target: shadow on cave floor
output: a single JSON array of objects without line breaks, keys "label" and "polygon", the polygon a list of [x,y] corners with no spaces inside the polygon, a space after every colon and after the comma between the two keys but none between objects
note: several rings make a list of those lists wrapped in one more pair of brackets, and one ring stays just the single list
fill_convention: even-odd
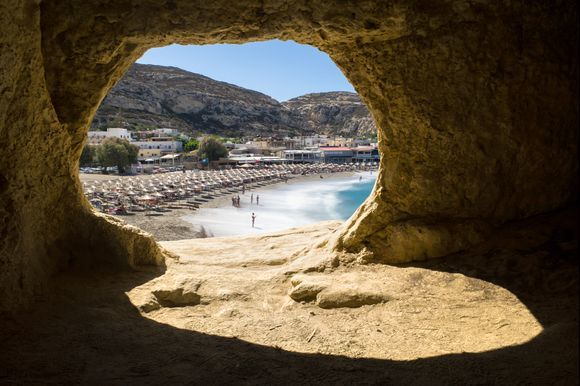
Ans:
[{"label": "shadow on cave floor", "polygon": [[348,385],[373,384],[460,385],[483,384],[576,384],[578,377],[578,325],[567,320],[556,321],[533,340],[524,344],[476,354],[455,354],[408,361],[361,359],[324,355],[296,353],[249,343],[233,338],[209,335],[161,324],[141,316],[129,301],[124,292],[152,279],[155,275],[139,273],[126,273],[97,278],[62,275],[52,297],[28,314],[0,323],[0,384],[253,384],[341,384]]},{"label": "shadow on cave floor", "polygon": [[[506,240],[515,235],[506,231],[496,247],[483,254],[474,253],[413,265],[430,269],[461,273],[493,282],[508,289],[522,300],[544,327],[543,332],[527,343],[479,353],[452,354],[406,361],[365,359],[317,354],[305,354],[249,343],[242,340],[181,329],[143,317],[131,303],[124,293],[160,275],[151,273],[124,273],[93,275],[64,274],[57,278],[53,294],[30,312],[11,319],[0,319],[0,384],[221,384],[301,384],[363,385],[367,384],[452,385],[578,384],[578,294],[573,292],[578,285],[577,253],[572,244],[576,239],[567,230],[574,228],[567,215],[567,220],[558,219],[560,226],[553,228],[543,226],[526,231],[520,236],[529,239],[526,248],[515,250]],[[542,242],[537,232],[549,233],[550,242]]]},{"label": "shadow on cave floor", "polygon": [[237,339],[214,336],[179,329],[152,321],[141,316],[123,293],[154,277],[146,274],[117,274],[102,279],[63,276],[53,298],[31,313],[2,323],[0,364],[0,383],[118,384],[367,384],[573,384],[577,376],[577,327],[566,323],[545,330],[540,336],[525,344],[477,354],[457,354],[410,361],[392,361],[303,354],[247,343]]},{"label": "shadow on cave floor", "polygon": [[577,205],[566,209],[536,216],[527,220],[508,224],[500,229],[487,243],[466,253],[460,253],[443,258],[400,265],[402,267],[414,267],[452,273],[458,273],[492,283],[508,290],[524,303],[537,320],[546,328],[566,320],[578,322],[578,310],[579,268],[578,245],[579,228],[578,217],[580,209]]}]

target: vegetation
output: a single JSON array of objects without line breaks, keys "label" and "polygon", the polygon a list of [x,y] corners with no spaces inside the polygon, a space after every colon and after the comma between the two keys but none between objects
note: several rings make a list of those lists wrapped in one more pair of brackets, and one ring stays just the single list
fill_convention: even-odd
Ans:
[{"label": "vegetation", "polygon": [[192,138],[187,141],[183,141],[183,147],[184,151],[189,152],[195,150],[197,150],[199,146],[199,141],[193,138]]},{"label": "vegetation", "polygon": [[116,166],[120,174],[124,173],[126,168],[133,163],[136,163],[138,155],[139,149],[137,146],[131,144],[126,140],[114,137],[112,137],[104,140],[101,145],[97,148],[96,152],[97,158],[102,168],[108,168],[106,167]]},{"label": "vegetation", "polygon": [[227,157],[228,153],[227,149],[219,138],[215,136],[204,136],[199,144],[198,153],[199,157],[203,159],[207,159],[209,162],[217,160],[222,157]]},{"label": "vegetation", "polygon": [[96,148],[93,146],[86,144],[88,145],[85,145],[82,151],[80,158],[80,165],[81,167],[90,166],[94,163],[96,155]]}]

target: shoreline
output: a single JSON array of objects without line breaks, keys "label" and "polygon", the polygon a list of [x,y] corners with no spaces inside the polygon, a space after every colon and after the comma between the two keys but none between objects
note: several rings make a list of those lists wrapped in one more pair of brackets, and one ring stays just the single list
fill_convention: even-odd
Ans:
[{"label": "shoreline", "polygon": [[[195,212],[185,216],[180,219],[192,224],[201,233],[209,237],[225,237],[260,234],[283,231],[297,227],[305,226],[324,221],[345,221],[368,195],[372,186],[361,201],[353,206],[340,198],[340,193],[347,190],[349,195],[355,192],[351,190],[359,182],[358,177],[362,173],[346,172],[324,176],[321,180],[319,175],[301,176],[292,180],[287,184],[274,184],[246,191],[245,195],[239,194],[241,207],[233,207],[231,201],[232,195],[220,198],[210,205],[205,205]],[[252,194],[260,197],[260,205],[251,202]],[[371,180],[374,185],[375,176],[371,179],[365,178],[363,186],[368,187]],[[256,217],[255,225],[252,225],[251,217],[254,213]],[[346,210],[346,216],[344,207],[352,207],[352,211]]]},{"label": "shoreline", "polygon": [[[113,215],[129,224],[135,226],[151,234],[158,241],[169,241],[213,237],[220,237],[208,234],[203,224],[192,224],[192,219],[199,218],[207,209],[221,209],[232,208],[231,201],[232,194],[217,197],[205,203],[197,210],[181,209],[176,209],[154,216],[147,216],[143,213],[137,213],[129,215]],[[362,174],[370,175],[366,172],[348,171],[325,174],[313,174],[292,176],[286,184],[282,181],[256,188],[247,188],[245,196],[238,192],[242,200],[242,208],[234,208],[239,210],[248,209],[249,194],[268,195],[282,187],[289,187],[303,183],[307,183],[321,180],[320,175],[324,181],[342,180]],[[109,180],[119,178],[129,178],[133,176],[121,176],[81,174],[81,181]],[[248,234],[252,233],[250,227]],[[372,176],[376,176],[374,170]]]}]

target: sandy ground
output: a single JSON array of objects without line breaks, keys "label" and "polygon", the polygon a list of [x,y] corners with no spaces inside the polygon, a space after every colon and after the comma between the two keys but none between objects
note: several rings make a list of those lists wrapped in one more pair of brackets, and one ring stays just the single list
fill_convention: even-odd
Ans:
[{"label": "sandy ground", "polygon": [[[177,240],[197,238],[205,238],[207,235],[203,228],[192,225],[192,223],[183,219],[186,216],[195,216],[196,211],[185,209],[174,209],[169,212],[160,213],[155,216],[147,216],[143,213],[137,213],[130,215],[114,216],[130,224],[136,226],[152,234],[156,240],[161,241]],[[90,174],[86,174],[80,173],[81,181],[99,181],[106,180],[136,178],[133,176],[125,176]],[[231,207],[231,195],[224,195],[226,196],[217,197],[203,204],[202,208]],[[246,198],[251,193],[264,195],[274,190],[284,182],[278,182],[273,184],[262,187],[246,189]],[[310,181],[319,181],[321,176],[317,175],[293,176],[288,182],[288,184]],[[355,176],[354,172],[341,172],[330,174],[322,174],[326,180]],[[145,175],[144,178],[151,178],[153,175]]]},{"label": "sandy ground", "polygon": [[340,225],[334,221],[268,235],[162,242],[163,246],[180,257],[169,261],[167,271],[118,274],[62,275],[55,280],[53,294],[39,303],[31,313],[0,321],[0,384],[180,384],[405,385],[572,385],[578,383],[578,280],[577,227],[574,214],[560,213],[509,226],[486,244],[470,252],[407,266],[333,264],[330,251],[311,249]]}]

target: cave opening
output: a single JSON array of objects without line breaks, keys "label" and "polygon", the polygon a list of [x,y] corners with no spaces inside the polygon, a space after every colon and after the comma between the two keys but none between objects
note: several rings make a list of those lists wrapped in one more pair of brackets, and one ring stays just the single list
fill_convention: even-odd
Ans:
[{"label": "cave opening", "polygon": [[[330,220],[346,221],[368,197],[375,183],[380,160],[376,126],[370,113],[352,86],[327,54],[311,46],[288,41],[272,40],[263,42],[195,46],[173,45],[150,49],[133,64],[108,93],[95,113],[80,160],[80,176],[85,196],[98,211],[113,215],[152,234],[158,241],[268,233]],[[207,152],[201,142],[215,140],[224,152],[218,155]]]},{"label": "cave opening", "polygon": [[[2,345],[0,379],[8,383],[167,383],[167,378],[194,384],[344,383],[463,384],[474,382],[520,384],[578,383],[578,283],[576,210],[578,187],[578,9],[575,1],[563,0],[548,4],[522,2],[325,1],[185,1],[108,2],[95,0],[6,1],[0,5],[0,134],[0,301]],[[83,197],[77,166],[90,122],[107,91],[147,49],[176,42],[186,44],[237,43],[274,38],[291,39],[324,49],[348,76],[375,117],[382,156],[375,189],[354,216],[341,225],[302,228],[273,235],[156,243],[148,234],[93,210]],[[31,314],[17,313],[33,303]]]}]

